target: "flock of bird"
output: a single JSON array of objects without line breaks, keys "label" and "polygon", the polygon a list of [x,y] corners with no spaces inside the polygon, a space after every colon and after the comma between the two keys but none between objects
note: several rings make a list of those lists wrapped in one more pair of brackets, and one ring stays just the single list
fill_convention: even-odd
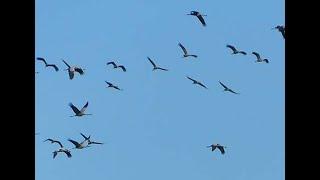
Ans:
[{"label": "flock of bird", "polygon": [[[100,142],[91,141],[89,135],[88,137],[81,133],[80,134],[84,139],[81,143],[71,139],[67,140],[72,143],[75,147],[71,149],[81,149],[85,148],[90,147],[91,144],[104,144]],[[66,61],[62,59],[63,63],[68,67],[64,70],[68,72],[69,78],[71,81],[74,77],[76,72],[81,75],[85,74],[84,73],[85,69],[75,66],[70,66]],[[72,157],[70,149],[65,148],[60,141],[48,138],[44,141],[49,141],[52,143],[56,143],[60,145],[60,149],[53,151],[53,158],[55,158],[58,153],[62,152],[66,154],[70,158]],[[90,102],[86,102],[86,104],[79,110],[76,106],[71,103],[68,104],[74,113],[71,117],[89,115],[93,114],[86,114],[85,112]],[[206,23],[204,19],[204,15],[197,11],[191,11],[188,15],[196,16],[204,27]],[[225,154],[225,150],[226,146],[223,146],[219,144],[212,144],[206,148],[211,148],[211,152],[218,148],[221,154]],[[177,44],[182,49],[183,53],[183,58],[194,57],[192,58],[197,58],[198,56],[194,54],[189,54],[186,48],[180,43]],[[154,62],[150,57],[147,57],[148,61],[150,62],[153,67],[153,71],[159,70],[164,71],[168,71],[168,69],[161,67]],[[246,51],[239,50],[232,45],[228,44],[227,43],[226,47],[231,49],[233,54],[238,54],[247,55]],[[52,67],[56,71],[60,71],[56,64],[48,64],[46,60],[41,57],[37,57],[37,61],[42,61],[45,65],[45,67]],[[120,68],[123,72],[127,71],[124,65],[119,65],[113,61],[111,61],[106,64],[107,66],[112,65],[113,69]],[[269,60],[261,58],[260,54],[256,52],[251,53],[256,56],[256,62],[262,62],[269,63]],[[209,89],[203,83],[188,76],[185,77],[190,80],[194,83],[206,89]],[[285,27],[280,25],[279,25],[271,29],[277,29],[282,35],[285,39]],[[228,91],[235,94],[240,94],[236,92],[228,87],[219,80],[219,84],[224,88],[224,91]],[[113,88],[118,90],[122,90],[116,85],[110,82],[104,81],[108,84],[107,88]],[[40,72],[36,72],[37,75]],[[40,133],[36,133],[37,136]]]}]

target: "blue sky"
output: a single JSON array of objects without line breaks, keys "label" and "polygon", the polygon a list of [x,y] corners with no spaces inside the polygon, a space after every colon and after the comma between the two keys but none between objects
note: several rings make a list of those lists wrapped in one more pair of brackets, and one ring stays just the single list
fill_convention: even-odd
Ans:
[{"label": "blue sky", "polygon": [[[50,63],[57,64],[61,71],[57,72],[45,67],[41,62],[35,61],[36,77],[35,98],[36,132],[41,133],[36,136],[35,158],[36,162],[35,175],[38,180],[102,179],[123,180],[129,179],[146,180],[180,179],[227,180],[277,180],[284,179],[284,102],[285,42],[280,33],[270,28],[284,24],[284,1],[270,0],[256,1],[252,0],[202,1],[168,1],[124,0],[115,1],[93,0],[66,1],[60,0],[50,1],[36,0],[35,49],[35,57],[44,57]],[[42,141],[48,138],[59,139],[66,148],[74,147],[67,139],[82,140],[80,132],[91,136],[92,140],[100,141],[106,143],[81,150],[72,150],[73,157],[69,159],[61,153],[53,160],[52,153],[59,145]],[[61,58],[66,60],[69,64],[85,68],[85,75],[81,76],[77,74],[73,80],[69,80]],[[70,101],[80,108],[89,100],[87,112],[94,115],[70,118],[73,112],[67,105]],[[196,17],[185,15],[193,9],[206,14],[206,27],[202,26]],[[217,151],[212,152],[205,146],[216,143],[227,146],[226,154],[222,155]],[[198,58],[183,59],[181,49],[177,46],[180,41],[191,54],[197,54]],[[256,63],[251,51],[256,51],[264,58],[269,58],[270,64]],[[226,44],[235,45],[238,49],[246,51],[248,55],[232,55]],[[125,73],[106,65],[109,60],[123,65],[128,69]],[[147,55],[161,67],[168,68],[169,72],[153,71]],[[241,95],[224,92],[218,81],[221,81]],[[194,85],[186,77],[187,75],[204,83],[209,89]],[[121,91],[106,88],[105,79],[125,90]]]}]

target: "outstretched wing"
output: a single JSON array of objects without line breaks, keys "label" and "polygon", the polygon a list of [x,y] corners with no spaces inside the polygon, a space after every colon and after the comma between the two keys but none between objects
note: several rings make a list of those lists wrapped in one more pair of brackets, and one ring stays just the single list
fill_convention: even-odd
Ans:
[{"label": "outstretched wing", "polygon": [[69,78],[69,79],[73,79],[74,77],[74,71],[72,71],[68,70]]},{"label": "outstretched wing", "polygon": [[252,52],[252,54],[253,54],[258,58],[256,59],[260,59],[260,55],[256,52]]},{"label": "outstretched wing", "polygon": [[43,61],[45,64],[46,66],[47,64],[47,63],[45,59],[41,57],[37,57],[37,60]]},{"label": "outstretched wing", "polygon": [[71,103],[69,103],[69,105],[72,109],[75,114],[79,114],[82,112],[80,111],[79,110],[79,109]]},{"label": "outstretched wing", "polygon": [[230,45],[225,46],[229,48],[234,52],[236,52],[237,51],[235,47],[231,45]]},{"label": "outstretched wing", "polygon": [[223,155],[224,153],[225,155],[225,151],[223,146],[217,146],[217,147]]},{"label": "outstretched wing", "polygon": [[107,81],[105,81],[108,85],[113,87],[113,84]]},{"label": "outstretched wing", "polygon": [[243,51],[240,51],[238,52],[244,55],[247,55],[247,53]]},{"label": "outstretched wing", "polygon": [[55,158],[57,154],[57,151],[54,151],[53,154],[53,158]]},{"label": "outstretched wing", "polygon": [[90,141],[90,144],[104,144],[99,142],[98,142]]},{"label": "outstretched wing", "polygon": [[149,57],[148,57],[147,57],[150,62],[153,66],[155,69],[156,65]]},{"label": "outstretched wing", "polygon": [[118,68],[120,68],[125,72],[126,72],[126,68],[122,65],[118,66]]},{"label": "outstretched wing", "polygon": [[228,89],[229,91],[235,94],[240,94],[236,92],[231,89]]},{"label": "outstretched wing", "polygon": [[69,141],[77,147],[81,146],[78,142],[71,139],[68,139],[68,141]]},{"label": "outstretched wing", "polygon": [[203,26],[207,26],[206,25],[205,21],[202,15],[197,15],[198,19],[199,19]]},{"label": "outstretched wing", "polygon": [[88,106],[88,100],[81,110],[81,113],[85,113],[84,112]]},{"label": "outstretched wing", "polygon": [[49,64],[46,66],[50,66],[54,68],[56,70],[54,71],[59,71],[59,68],[54,64]]},{"label": "outstretched wing", "polygon": [[84,134],[80,133],[82,137],[86,140],[90,139],[90,135],[89,137],[86,137]]},{"label": "outstretched wing", "polygon": [[197,81],[187,76],[186,75],[187,78],[195,83],[199,83]]},{"label": "outstretched wing", "polygon": [[79,73],[81,75],[85,74],[84,73],[83,69],[76,67],[75,66],[75,71]]},{"label": "outstretched wing", "polygon": [[62,151],[68,156],[66,157],[71,158],[72,156],[70,151]]},{"label": "outstretched wing", "polygon": [[62,59],[62,60],[67,67],[70,68],[70,66],[67,62]]},{"label": "outstretched wing", "polygon": [[186,56],[188,54],[186,49],[181,43],[177,44],[180,46]]},{"label": "outstretched wing", "polygon": [[168,69],[163,68],[159,67],[157,68],[164,71],[168,71]]},{"label": "outstretched wing", "polygon": [[280,31],[284,39],[285,39],[285,29],[283,27]]},{"label": "outstretched wing", "polygon": [[219,80],[220,85],[221,85],[226,89],[230,89],[228,87],[221,82]]},{"label": "outstretched wing", "polygon": [[112,61],[110,62],[108,62],[107,65],[112,64],[114,68],[117,68],[117,65]]},{"label": "outstretched wing", "polygon": [[207,89],[208,89],[205,85],[199,82],[196,84],[198,84],[203,87]]}]

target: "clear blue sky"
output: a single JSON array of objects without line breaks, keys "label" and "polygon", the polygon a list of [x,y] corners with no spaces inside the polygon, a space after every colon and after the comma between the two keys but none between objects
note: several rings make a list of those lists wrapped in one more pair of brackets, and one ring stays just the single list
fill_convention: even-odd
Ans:
[{"label": "clear blue sky", "polygon": [[[45,68],[41,62],[35,61],[36,77],[35,98],[36,132],[41,133],[35,137],[36,143],[35,151],[36,163],[35,172],[37,180],[84,180],[88,179],[103,180],[150,180],[177,179],[192,180],[196,179],[209,180],[284,180],[284,126],[285,122],[284,103],[285,42],[280,33],[270,28],[284,24],[284,1],[274,0],[236,0],[214,1],[209,0],[195,1],[174,1],[120,0],[116,1],[94,0],[67,1],[63,0],[36,0],[35,55],[59,66],[60,71],[56,72],[49,68]],[[57,144],[44,143],[43,139],[50,138],[59,140],[68,148],[74,147],[67,139],[82,140],[80,132],[91,136],[93,140],[106,143],[82,150],[72,150],[73,157],[69,159],[61,153],[54,160],[51,153],[58,148]],[[62,58],[72,65],[78,65],[86,69],[85,75],[81,76],[77,74],[73,80],[69,80]],[[74,118],[68,117],[74,114],[68,106],[70,101],[80,108],[89,100],[87,112],[94,115]],[[192,10],[197,10],[206,15],[207,26],[203,28],[196,17],[185,15]],[[178,46],[179,41],[191,52],[198,55],[197,59],[183,59],[181,50]],[[227,146],[226,154],[222,155],[217,151],[212,152],[205,146],[216,143]],[[128,70],[124,73],[105,65],[110,59],[124,65]],[[159,65],[170,70],[167,72],[153,72],[147,56],[151,58]],[[247,51],[248,55],[232,55],[226,44],[231,44],[242,50]],[[263,58],[269,58],[270,64],[256,63],[252,51],[258,51]],[[222,81],[241,95],[224,92],[218,81]],[[209,89],[194,85],[185,76],[187,75],[203,82]],[[112,82],[125,90],[121,91],[106,88],[105,80]]]}]

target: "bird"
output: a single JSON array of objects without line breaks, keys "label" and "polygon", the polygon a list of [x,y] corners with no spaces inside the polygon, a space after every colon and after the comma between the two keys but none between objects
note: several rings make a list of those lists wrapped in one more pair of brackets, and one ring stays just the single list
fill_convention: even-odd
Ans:
[{"label": "bird", "polygon": [[89,141],[87,140],[82,141],[84,142],[79,143],[76,141],[69,138],[68,141],[70,141],[73,145],[74,143],[75,147],[71,149],[76,149],[74,148],[78,149],[82,149],[84,148],[91,147],[89,145]]},{"label": "bird", "polygon": [[264,62],[269,63],[269,60],[267,59],[262,59],[258,53],[256,52],[252,52],[252,54],[254,54],[257,58],[258,59],[254,62]]},{"label": "bird", "polygon": [[90,134],[87,138],[84,134],[80,133],[83,138],[88,141],[88,145],[93,144],[103,144],[103,143],[92,141],[90,139]]},{"label": "bird", "polygon": [[196,11],[191,11],[190,14],[186,14],[188,15],[192,15],[197,17],[199,19],[203,26],[206,26],[205,20],[204,20],[203,16],[208,16],[206,15],[200,14],[200,12]]},{"label": "bird", "polygon": [[37,57],[37,60],[42,61],[45,63],[45,67],[52,67],[56,70],[54,71],[59,71],[59,68],[54,64],[48,64],[45,59],[41,57]]},{"label": "bird", "polygon": [[80,110],[70,102],[69,105],[72,109],[75,114],[75,115],[69,117],[81,116],[86,115],[93,115],[91,114],[86,114],[84,113],[88,106],[88,100],[84,106],[83,106],[81,110]]},{"label": "bird", "polygon": [[113,88],[119,90],[123,90],[121,89],[117,86],[116,86],[111,83],[107,81],[105,81],[108,85],[107,89],[108,88]]},{"label": "bird", "polygon": [[59,152],[64,152],[67,156],[68,158],[72,157],[70,150],[67,149],[63,147],[63,146],[60,141],[54,140],[49,138],[47,139],[43,142],[48,141],[50,141],[52,143],[56,143],[60,145],[60,148],[57,150],[53,152],[53,157],[54,159]]},{"label": "bird", "polygon": [[213,151],[217,148],[220,150],[221,154],[225,154],[225,152],[224,148],[226,148],[226,147],[219,144],[213,144],[211,145],[206,147],[209,148],[211,147],[211,151]]},{"label": "bird", "polygon": [[277,25],[279,26],[277,26],[271,29],[276,29],[280,32],[281,32],[282,35],[285,40],[285,27],[283,26]]},{"label": "bird", "polygon": [[180,43],[178,45],[180,46],[184,53],[183,58],[190,56],[197,58],[197,55],[189,54],[188,53],[185,47]]},{"label": "bird", "polygon": [[248,54],[247,53],[243,51],[239,51],[233,46],[228,44],[228,45],[225,46],[229,48],[233,51],[232,54],[236,54],[240,53],[244,55]]},{"label": "bird", "polygon": [[64,63],[68,68],[64,70],[68,70],[69,78],[71,81],[74,77],[74,73],[77,72],[81,75],[85,74],[84,73],[84,70],[86,70],[79,67],[73,66],[71,67],[66,61],[62,59],[62,60]]},{"label": "bird", "polygon": [[108,65],[112,64],[113,66],[113,68],[121,68],[123,72],[126,72],[126,68],[122,65],[120,65],[118,66],[115,62],[111,61],[112,62],[108,62],[107,65]]},{"label": "bird", "polygon": [[155,63],[148,57],[147,57],[150,62],[153,66],[153,71],[159,69],[160,70],[167,71],[169,70],[164,68],[158,67],[157,67]]},{"label": "bird", "polygon": [[187,76],[186,76],[189,80],[193,81],[193,84],[197,84],[207,89],[208,89],[205,85],[198,81],[191,78]]},{"label": "bird", "polygon": [[219,80],[220,85],[224,87],[224,91],[228,91],[231,92],[235,94],[240,94],[236,92],[229,88],[221,82]]}]

